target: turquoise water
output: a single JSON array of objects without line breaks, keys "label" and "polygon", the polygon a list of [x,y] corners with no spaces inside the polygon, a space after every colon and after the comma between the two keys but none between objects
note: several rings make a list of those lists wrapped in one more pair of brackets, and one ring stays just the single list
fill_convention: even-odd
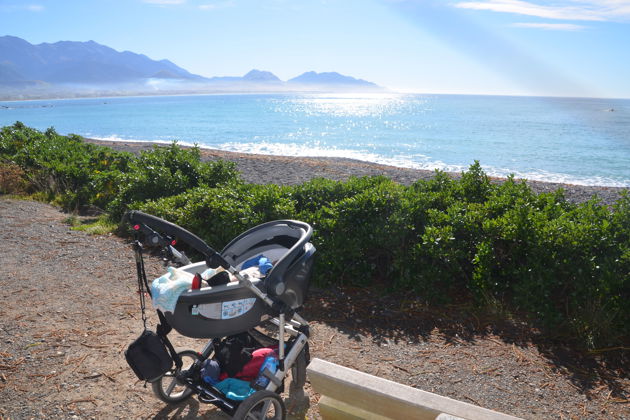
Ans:
[{"label": "turquoise water", "polygon": [[18,120],[41,131],[52,126],[61,134],[73,133],[88,137],[112,140],[169,142],[176,139],[181,143],[226,150],[253,153],[296,156],[335,156],[421,169],[464,170],[477,159],[489,175],[504,176],[510,174],[529,179],[587,185],[630,186],[630,100],[439,95],[357,94],[352,95],[290,94],[268,95],[218,95],[135,97],[0,102],[0,126],[9,125]]}]

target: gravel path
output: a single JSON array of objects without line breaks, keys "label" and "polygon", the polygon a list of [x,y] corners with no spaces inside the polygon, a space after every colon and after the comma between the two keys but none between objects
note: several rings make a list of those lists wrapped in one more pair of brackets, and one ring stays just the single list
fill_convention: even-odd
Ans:
[{"label": "gravel path", "polygon": [[[141,331],[133,254],[125,240],[111,236],[94,236],[71,230],[64,222],[67,216],[54,208],[37,202],[12,200],[0,197],[0,238],[4,245],[0,266],[5,275],[0,278],[0,415],[1,419],[63,419],[194,418],[219,419],[228,417],[211,407],[190,399],[180,405],[168,406],[158,400],[135,377],[124,361],[124,349]],[[597,358],[583,356],[566,349],[549,346],[537,333],[520,324],[503,322],[458,308],[446,308],[438,314],[431,313],[405,296],[385,297],[374,290],[342,289],[336,290],[314,290],[303,314],[312,325],[311,355],[415,387],[528,419],[552,418],[565,419],[630,419],[628,366],[612,366]],[[200,349],[203,343],[172,334],[171,338],[177,348]],[[157,260],[149,259],[147,268],[149,279],[158,276],[163,269]],[[307,385],[312,404],[305,417],[317,419],[316,398]],[[155,326],[155,316],[151,313],[150,324]]]},{"label": "gravel path", "polygon": [[[91,419],[120,419],[168,416],[172,410],[164,407],[135,377],[124,359],[124,350],[142,331],[135,275],[135,263],[130,247],[119,238],[108,236],[93,236],[72,230],[63,222],[67,216],[52,207],[37,202],[8,200],[0,198],[0,239],[4,245],[0,266],[5,274],[0,280],[0,294],[3,304],[0,308],[0,417],[7,419]],[[148,275],[154,277],[162,271],[156,261],[149,261]],[[187,412],[200,411],[199,404],[188,407]]]}]

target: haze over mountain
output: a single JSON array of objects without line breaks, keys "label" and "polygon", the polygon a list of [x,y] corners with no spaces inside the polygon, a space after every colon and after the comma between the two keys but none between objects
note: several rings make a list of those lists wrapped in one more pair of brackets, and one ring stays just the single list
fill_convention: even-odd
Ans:
[{"label": "haze over mountain", "polygon": [[61,41],[52,44],[48,43],[33,45],[20,38],[9,36],[0,37],[0,77],[5,73],[9,73],[11,78],[0,78],[0,84],[14,81],[25,82],[39,81],[49,83],[122,83],[156,77],[195,80],[202,80],[201,76],[194,75],[167,60],[155,61],[143,55],[128,51],[120,52],[92,41],[84,42]]},{"label": "haze over mountain", "polygon": [[64,41],[34,45],[20,38],[12,36],[1,36],[0,41],[0,98],[14,97],[21,98],[60,96],[96,96],[102,94],[194,93],[216,92],[273,91],[367,90],[382,89],[373,83],[334,72],[320,73],[310,71],[284,82],[271,72],[254,69],[243,76],[205,77],[191,73],[166,59],[157,61],[143,55],[128,51],[120,52],[92,41],[84,42]]},{"label": "haze over mountain", "polygon": [[309,71],[289,80],[288,83],[299,84],[303,84],[338,85],[359,85],[367,87],[379,87],[375,84],[364,80],[342,75],[336,72],[329,72],[317,73],[313,71]]}]

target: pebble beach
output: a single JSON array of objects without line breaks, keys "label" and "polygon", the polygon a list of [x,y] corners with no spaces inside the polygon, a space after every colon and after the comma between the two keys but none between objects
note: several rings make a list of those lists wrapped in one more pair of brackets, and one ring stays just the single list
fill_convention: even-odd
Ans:
[{"label": "pebble beach", "polygon": [[[382,175],[404,185],[409,185],[420,179],[430,179],[436,173],[432,171],[397,167],[344,158],[330,157],[301,157],[249,154],[201,148],[202,161],[225,160],[235,162],[245,182],[260,184],[296,185],[318,177],[341,181],[346,180],[352,176],[371,176]],[[596,195],[604,205],[613,205],[627,188],[601,186],[592,186],[552,183],[537,181],[526,181],[535,193],[552,192],[562,188],[568,201],[576,203],[584,203]],[[85,138],[86,142],[109,147],[116,150],[137,153],[161,144],[149,142],[131,142],[98,140]],[[449,173],[454,177],[459,177],[460,173]],[[492,178],[496,182],[501,182],[502,178]]]}]

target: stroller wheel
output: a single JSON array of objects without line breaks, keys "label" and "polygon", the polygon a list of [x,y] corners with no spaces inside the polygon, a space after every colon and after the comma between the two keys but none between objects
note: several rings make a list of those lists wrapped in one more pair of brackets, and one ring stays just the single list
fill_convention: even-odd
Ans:
[{"label": "stroller wheel", "polygon": [[[182,384],[176,379],[176,375],[180,372],[175,368],[173,368],[156,381],[152,383],[152,389],[155,395],[161,400],[167,403],[175,403],[180,402],[186,399],[192,394],[193,390]],[[182,360],[182,370],[189,369],[195,361],[199,360],[199,355],[195,352],[191,350],[187,350],[178,353]]]},{"label": "stroller wheel", "polygon": [[279,395],[273,392],[265,390],[261,390],[254,393],[244,400],[238,407],[232,418],[236,420],[284,420],[286,416],[286,409],[284,404]]}]

